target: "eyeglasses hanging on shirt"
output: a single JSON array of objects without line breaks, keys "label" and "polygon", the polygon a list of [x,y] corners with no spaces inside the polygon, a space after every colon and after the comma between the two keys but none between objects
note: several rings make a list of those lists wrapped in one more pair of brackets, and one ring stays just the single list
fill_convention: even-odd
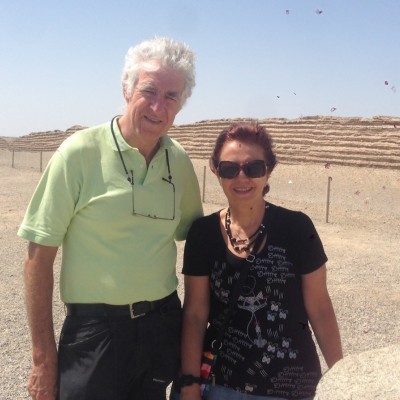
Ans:
[{"label": "eyeglasses hanging on shirt", "polygon": [[[162,181],[166,182],[171,188],[173,196],[173,209],[170,217],[162,216],[157,215],[157,213],[140,213],[135,206],[135,189],[134,174],[132,168],[129,172],[126,165],[119,146],[113,127],[114,120],[118,117],[114,117],[111,122],[111,132],[118,151],[119,156],[128,181],[131,185],[132,191],[132,214],[135,216],[140,216],[153,219],[164,220],[171,220],[171,221],[175,219],[175,186],[172,181],[172,177],[170,167],[168,149],[165,149],[165,153],[168,172],[168,178],[161,177]],[[140,205],[137,206],[140,207]]]}]

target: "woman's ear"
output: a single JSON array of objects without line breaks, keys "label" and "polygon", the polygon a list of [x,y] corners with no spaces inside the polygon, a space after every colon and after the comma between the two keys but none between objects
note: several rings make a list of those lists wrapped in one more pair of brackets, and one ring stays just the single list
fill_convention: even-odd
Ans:
[{"label": "woman's ear", "polygon": [[270,188],[269,179],[271,175],[272,174],[267,171],[266,174],[266,178],[267,182],[265,186],[264,187],[263,192],[263,196],[265,196],[270,190]]},{"label": "woman's ear", "polygon": [[219,178],[218,173],[217,175],[217,171],[214,165],[213,159],[211,158],[209,158],[209,166],[211,171]]}]

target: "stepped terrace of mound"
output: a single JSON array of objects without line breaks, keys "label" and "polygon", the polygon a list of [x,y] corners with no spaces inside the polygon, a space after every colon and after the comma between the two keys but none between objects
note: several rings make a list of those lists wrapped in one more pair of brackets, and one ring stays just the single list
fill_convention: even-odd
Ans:
[{"label": "stepped terrace of mound", "polygon": [[[257,120],[266,127],[273,137],[279,162],[288,164],[309,163],[317,163],[376,168],[400,169],[400,117],[379,116],[370,118],[319,116],[308,116],[293,120],[278,118]],[[242,123],[252,121],[251,119],[232,119],[206,120],[191,124],[174,126],[170,131],[170,136],[178,140],[185,148],[192,159],[205,159],[209,157],[217,135],[222,130],[234,123]],[[9,141],[8,146],[9,150],[20,151],[54,151],[64,139],[84,127],[76,125],[64,132],[58,131],[34,133]],[[0,148],[8,148],[3,138],[0,142]]]}]

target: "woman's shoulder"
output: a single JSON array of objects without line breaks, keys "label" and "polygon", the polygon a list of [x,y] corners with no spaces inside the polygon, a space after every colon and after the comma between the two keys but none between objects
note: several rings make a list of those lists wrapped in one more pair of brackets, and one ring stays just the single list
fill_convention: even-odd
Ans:
[{"label": "woman's shoulder", "polygon": [[299,210],[294,210],[290,209],[270,203],[268,210],[269,210],[271,215],[271,219],[278,224],[282,224],[286,222],[289,224],[296,224],[303,223],[307,222],[311,220],[309,216],[303,212]]},{"label": "woman's shoulder", "polygon": [[200,246],[203,252],[207,252],[213,245],[218,242],[219,235],[221,235],[220,231],[219,212],[216,212],[209,215],[199,218],[193,222],[189,230],[186,242],[186,248],[196,248]]},{"label": "woman's shoulder", "polygon": [[215,225],[219,225],[220,214],[221,210],[220,210],[199,218],[193,222],[191,229],[200,230],[211,228],[215,228]]}]

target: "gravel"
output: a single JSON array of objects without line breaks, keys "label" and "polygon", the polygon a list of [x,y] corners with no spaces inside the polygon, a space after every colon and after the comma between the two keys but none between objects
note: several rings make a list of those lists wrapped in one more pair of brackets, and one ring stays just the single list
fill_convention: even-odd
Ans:
[{"label": "gravel", "polygon": [[[328,256],[328,284],[341,332],[345,356],[355,357],[366,351],[382,349],[400,344],[400,253],[398,249],[400,241],[400,171],[331,166],[329,170],[320,165],[278,165],[270,180],[271,192],[267,198],[272,202],[289,208],[302,210],[311,216],[320,234]],[[0,195],[0,241],[0,296],[2,307],[0,314],[0,399],[29,399],[25,388],[30,368],[30,341],[25,312],[23,295],[22,266],[27,243],[17,237],[16,233],[31,195],[40,177],[37,166],[12,168],[6,163],[0,162],[0,176],[2,184]],[[205,161],[193,160],[202,190],[205,180],[204,203],[205,214],[210,213],[224,206],[225,200],[217,181],[208,169],[204,178]],[[54,311],[55,329],[57,336],[65,313],[56,289],[54,295]],[[332,177],[328,223],[326,219],[327,184],[329,177]],[[177,271],[180,278],[183,243],[179,243]],[[60,258],[58,255],[55,268],[57,282],[60,266]],[[387,359],[394,353],[389,351],[384,354]],[[183,298],[182,283],[178,291]],[[362,397],[341,397],[338,393],[336,399]],[[365,379],[360,385],[366,385]]]}]

